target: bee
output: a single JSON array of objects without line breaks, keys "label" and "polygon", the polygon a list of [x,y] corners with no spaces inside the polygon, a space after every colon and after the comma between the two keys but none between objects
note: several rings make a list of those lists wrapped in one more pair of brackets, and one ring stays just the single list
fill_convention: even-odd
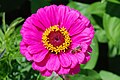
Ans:
[{"label": "bee", "polygon": [[80,52],[81,51],[81,47],[79,46],[75,48],[70,52],[74,54]]}]

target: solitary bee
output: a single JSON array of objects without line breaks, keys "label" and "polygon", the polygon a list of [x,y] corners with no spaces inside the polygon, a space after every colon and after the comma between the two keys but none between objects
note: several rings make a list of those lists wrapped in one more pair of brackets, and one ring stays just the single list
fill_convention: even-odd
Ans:
[{"label": "solitary bee", "polygon": [[79,46],[75,48],[70,52],[74,54],[81,51],[81,47]]}]

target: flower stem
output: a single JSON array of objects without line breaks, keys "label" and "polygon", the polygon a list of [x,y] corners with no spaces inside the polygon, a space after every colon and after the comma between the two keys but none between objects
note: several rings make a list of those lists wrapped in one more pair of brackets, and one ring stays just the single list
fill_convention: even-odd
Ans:
[{"label": "flower stem", "polygon": [[64,75],[58,75],[64,80],[70,80],[68,76]]},{"label": "flower stem", "polygon": [[63,79],[61,80],[65,80],[63,76],[64,75],[58,75]]}]

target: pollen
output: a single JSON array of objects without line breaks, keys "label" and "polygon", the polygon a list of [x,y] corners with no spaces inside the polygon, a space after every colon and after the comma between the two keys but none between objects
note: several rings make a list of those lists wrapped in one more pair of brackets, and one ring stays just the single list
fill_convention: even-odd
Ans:
[{"label": "pollen", "polygon": [[57,54],[62,51],[64,51],[65,53],[66,49],[68,49],[68,47],[69,47],[71,42],[72,42],[70,38],[69,34],[66,29],[67,28],[61,27],[63,28],[59,28],[58,25],[53,25],[55,26],[51,26],[51,27],[46,29],[44,32],[42,36],[42,41],[46,49],[47,49],[52,52],[55,52]]}]

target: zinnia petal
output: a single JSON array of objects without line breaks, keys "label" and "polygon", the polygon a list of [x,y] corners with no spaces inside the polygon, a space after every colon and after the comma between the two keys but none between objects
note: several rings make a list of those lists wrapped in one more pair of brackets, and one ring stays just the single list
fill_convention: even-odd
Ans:
[{"label": "zinnia petal", "polygon": [[[72,10],[69,12],[68,12],[66,17],[65,18],[64,25],[62,26],[65,26],[68,31],[69,29],[74,22],[79,18],[80,14],[81,13],[76,12],[78,11]],[[75,27],[74,26],[74,28],[75,28]]]},{"label": "zinnia petal", "polygon": [[20,42],[20,47],[21,45],[20,50],[21,54],[23,54],[24,55],[26,51],[27,53],[27,48],[23,40]]},{"label": "zinnia petal", "polygon": [[43,31],[47,28],[46,27],[45,28],[43,24],[39,22],[39,17],[35,14],[34,13],[31,17],[32,21],[32,24],[36,26],[37,29],[38,27],[38,30]]},{"label": "zinnia petal", "polygon": [[32,55],[28,52],[25,52],[24,56],[25,56],[28,61],[32,61],[33,59]]},{"label": "zinnia petal", "polygon": [[47,70],[39,73],[43,74],[41,75],[43,76],[47,76],[47,77],[51,76],[52,72],[52,71]]},{"label": "zinnia petal", "polygon": [[58,14],[59,20],[58,25],[59,23],[60,27],[64,27],[62,26],[66,27],[64,25],[64,21],[67,15],[67,14],[70,10],[70,8],[66,6],[62,5],[59,5],[58,8]]},{"label": "zinnia petal", "polygon": [[[44,8],[50,21],[51,25],[51,26],[55,25],[59,25],[58,24],[59,16],[57,15],[58,14],[57,11],[58,10],[56,5],[51,5],[53,6],[47,6]],[[58,16],[57,18],[56,16],[57,16]]]},{"label": "zinnia petal", "polygon": [[32,64],[32,68],[35,70],[39,70],[41,72],[45,71],[47,69],[46,66],[47,61],[48,63],[49,58],[49,54],[46,54],[48,55],[44,58],[45,59],[40,62],[33,62]]},{"label": "zinnia petal", "polygon": [[40,43],[28,46],[27,50],[32,54],[37,53],[44,49],[45,49],[42,44],[38,44]]},{"label": "zinnia petal", "polygon": [[57,55],[55,54],[51,54],[50,58],[47,63],[46,66],[48,70],[52,70],[57,71],[58,70],[60,66],[60,62]]},{"label": "zinnia petal", "polygon": [[38,32],[37,28],[35,28],[37,27],[32,24],[32,20],[31,17],[28,17],[24,23],[20,32],[22,34],[26,33],[23,31],[26,30],[34,31],[35,33]]},{"label": "zinnia petal", "polygon": [[71,67],[72,68],[73,68],[78,64],[78,60],[77,59],[74,55],[69,52],[68,54],[67,52],[67,54],[71,60],[71,64],[72,62]]},{"label": "zinnia petal", "polygon": [[71,61],[65,53],[63,53],[59,55],[59,57],[60,63],[62,67],[69,67],[71,65]]},{"label": "zinnia petal", "polygon": [[60,70],[56,72],[59,74],[68,74],[70,70],[70,68],[66,68],[60,67]]},{"label": "zinnia petal", "polygon": [[84,60],[85,56],[85,55],[86,54],[79,52],[81,53],[76,53],[75,56],[77,59],[80,65]]},{"label": "zinnia petal", "polygon": [[34,70],[38,70],[41,71],[41,72],[46,70],[45,63],[38,63],[34,62],[32,63],[32,67]]},{"label": "zinnia petal", "polygon": [[78,43],[87,43],[88,45],[91,44],[91,40],[93,37],[94,31],[91,30],[93,30],[92,26],[88,28],[86,28],[78,35],[72,37],[72,41]]},{"label": "zinnia petal", "polygon": [[89,56],[91,55],[86,52],[85,55],[84,62],[83,60],[82,64],[86,64],[90,59],[91,57]]},{"label": "zinnia petal", "polygon": [[[50,27],[51,25],[50,21],[46,13],[44,8],[40,8],[37,12],[36,16],[37,15],[39,19],[39,22],[46,28]],[[40,27],[41,27],[41,26],[40,25]]]},{"label": "zinnia petal", "polygon": [[[48,53],[48,50],[45,49],[43,50],[39,53],[33,55],[33,60],[36,62],[41,62],[45,57]],[[41,56],[42,56],[42,57],[41,58]]]},{"label": "zinnia petal", "polygon": [[68,72],[72,75],[77,74],[79,71],[80,73],[80,65],[78,63],[74,68],[70,69],[70,72]]}]

